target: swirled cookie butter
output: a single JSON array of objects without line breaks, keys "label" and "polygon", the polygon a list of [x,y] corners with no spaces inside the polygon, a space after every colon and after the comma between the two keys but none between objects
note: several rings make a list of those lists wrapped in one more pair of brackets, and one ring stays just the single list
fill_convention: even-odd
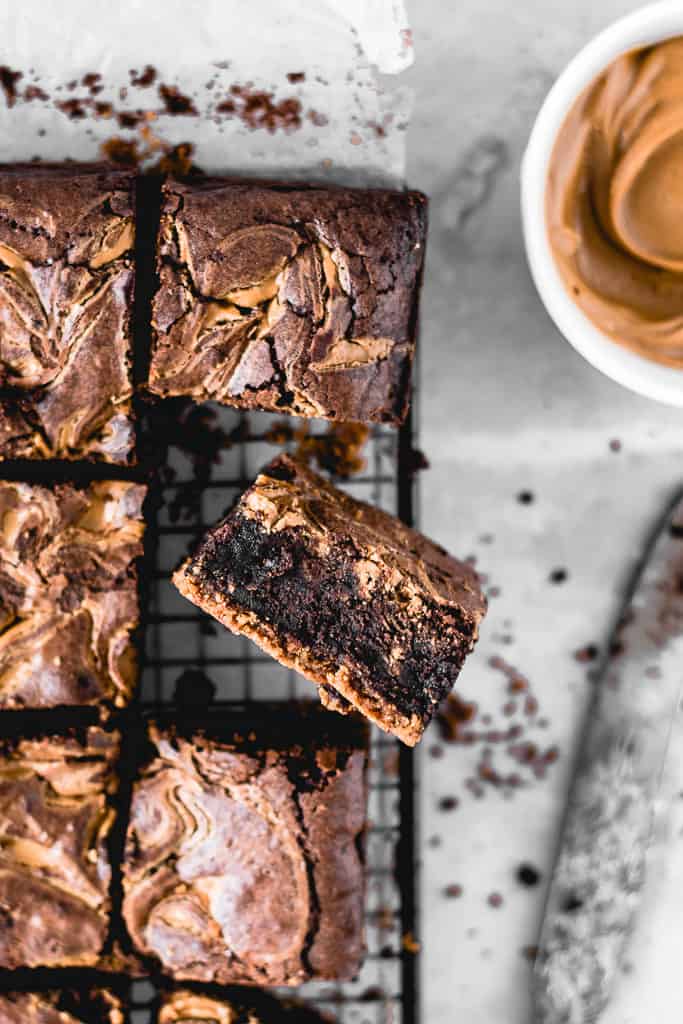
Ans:
[{"label": "swirled cookie butter", "polygon": [[683,35],[620,56],[579,96],[560,129],[550,161],[546,198],[546,213],[551,249],[566,288],[580,308],[603,333],[642,356],[662,364],[683,369]]}]

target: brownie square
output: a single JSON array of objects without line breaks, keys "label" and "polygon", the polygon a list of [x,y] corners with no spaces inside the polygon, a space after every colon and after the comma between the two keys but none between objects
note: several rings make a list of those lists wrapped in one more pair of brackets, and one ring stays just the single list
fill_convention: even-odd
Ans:
[{"label": "brownie square", "polygon": [[363,952],[364,857],[367,733],[360,722],[340,731],[335,718],[319,710],[308,715],[282,710],[273,715],[273,724],[250,719],[205,731],[150,728],[157,755],[146,767],[134,787],[123,872],[125,922],[137,953],[154,957],[165,972],[179,980],[256,985],[297,985],[311,978],[348,979],[358,972]]},{"label": "brownie square", "polygon": [[295,460],[283,454],[268,465],[223,521],[208,532],[194,553],[173,576],[180,592],[234,632],[245,634],[284,665],[291,667],[318,685],[322,703],[342,713],[354,708],[411,746],[419,740],[436,707],[453,687],[467,654],[472,650],[486,605],[475,571],[390,515],[350,497]]},{"label": "brownie square", "polygon": [[130,364],[134,226],[134,174],[97,165],[32,166],[0,167],[0,459],[90,458],[123,465],[130,460],[134,439],[131,412],[132,381]]},{"label": "brownie square", "polygon": [[421,193],[312,187],[205,179],[187,184],[171,181],[165,185],[158,245],[159,288],[153,304],[154,345],[149,378],[150,389],[160,396],[181,395],[246,408],[282,411],[295,415],[333,420],[401,423],[408,409],[420,280],[426,232],[426,199]]},{"label": "brownie square", "polygon": [[113,992],[105,989],[93,989],[82,992],[73,990],[49,991],[38,993],[13,992],[0,995],[0,1024],[124,1024],[125,1019],[122,1002]]},{"label": "brownie square", "polygon": [[297,1002],[283,1001],[265,993],[256,993],[247,997],[244,992],[225,992],[220,998],[204,993],[185,990],[179,990],[163,996],[156,1024],[329,1024],[330,1018],[322,1015],[310,1007]]},{"label": "brownie square", "polygon": [[96,966],[108,936],[110,867],[107,842],[115,816],[109,797],[115,787],[113,763],[118,751],[118,736],[94,727],[84,733],[0,741],[0,968]]},{"label": "brownie square", "polygon": [[139,617],[136,560],[142,553],[142,504],[147,488],[127,482],[98,481],[83,489],[65,484],[48,487],[0,480],[0,710],[108,703],[121,707],[129,701],[136,681],[136,658],[131,636]]}]

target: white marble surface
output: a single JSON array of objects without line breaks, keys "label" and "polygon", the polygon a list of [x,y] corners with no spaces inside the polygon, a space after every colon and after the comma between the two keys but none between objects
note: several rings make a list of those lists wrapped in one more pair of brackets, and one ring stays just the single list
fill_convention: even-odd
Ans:
[{"label": "white marble surface", "polygon": [[[529,968],[521,949],[535,942],[544,887],[524,888],[515,881],[516,866],[527,861],[548,875],[577,732],[588,691],[587,666],[572,657],[577,649],[602,642],[619,602],[621,589],[649,528],[673,490],[683,482],[683,414],[629,394],[594,371],[563,341],[546,315],[531,283],[523,252],[518,202],[518,165],[533,118],[551,82],[572,54],[602,26],[639,5],[621,0],[519,1],[489,0],[416,0],[410,5],[418,63],[405,77],[418,93],[410,137],[410,181],[432,195],[431,226],[422,328],[421,441],[432,467],[422,475],[422,523],[426,531],[460,555],[474,554],[500,595],[492,598],[479,646],[461,678],[461,693],[500,723],[505,681],[489,664],[491,655],[501,655],[529,677],[549,727],[528,731],[545,747],[557,744],[561,757],[546,776],[507,798],[491,786],[478,801],[464,787],[482,748],[442,744],[434,728],[421,749],[422,785],[423,1001],[426,1024],[527,1024]],[[609,1024],[665,1024],[682,1019],[683,993],[675,971],[683,937],[682,897],[683,847],[675,814],[668,828],[670,840],[652,872],[651,896],[629,958],[635,968],[623,980]],[[669,766],[670,789],[683,788],[676,750]],[[553,586],[548,575],[559,566],[569,570],[566,582]],[[455,810],[439,811],[438,799],[453,795],[461,801]],[[463,886],[461,898],[445,898],[443,890],[449,883]],[[519,491],[532,490],[536,500],[526,506],[515,499]],[[486,903],[490,892],[499,892],[505,901],[497,910]],[[429,756],[434,745],[443,746],[443,758]],[[496,747],[496,763],[505,764],[502,747]]]}]

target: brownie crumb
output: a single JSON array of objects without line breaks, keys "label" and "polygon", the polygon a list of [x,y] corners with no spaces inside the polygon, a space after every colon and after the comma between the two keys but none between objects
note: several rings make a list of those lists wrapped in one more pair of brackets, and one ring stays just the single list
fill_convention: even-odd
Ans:
[{"label": "brownie crumb", "polygon": [[136,69],[131,69],[129,73],[132,85],[145,88],[151,86],[156,79],[157,72],[154,66],[147,64],[142,72],[138,73]]},{"label": "brownie crumb", "polygon": [[565,582],[568,578],[568,571],[564,568],[555,568],[549,575],[549,581],[554,584],[560,584]]},{"label": "brownie crumb", "polygon": [[309,423],[294,424],[287,420],[277,420],[264,435],[266,442],[283,445],[295,442],[294,454],[301,460],[325,470],[333,475],[346,479],[363,471],[368,462],[362,453],[370,435],[370,429],[366,424],[349,422],[333,423],[322,433],[313,433]]},{"label": "brownie crumb", "polygon": [[496,909],[503,905],[503,898],[501,894],[497,892],[493,892],[488,895],[487,902],[492,908]]},{"label": "brownie crumb", "polygon": [[23,76],[22,72],[15,71],[6,65],[0,66],[0,86],[5,94],[6,102],[8,107],[13,107],[17,98],[17,85],[19,81]]},{"label": "brownie crumb", "polygon": [[412,932],[409,931],[404,934],[402,938],[402,946],[405,951],[411,954],[416,954],[420,952],[421,946],[419,942],[415,938]]},{"label": "brownie crumb", "polygon": [[516,874],[517,880],[523,885],[527,887],[532,887],[537,885],[541,878],[541,874],[536,868],[529,864],[523,863],[518,868]]},{"label": "brownie crumb", "polygon": [[586,663],[594,661],[599,656],[599,648],[593,644],[589,644],[584,647],[579,649],[574,652],[574,659],[581,663]]},{"label": "brownie crumb", "polygon": [[611,452],[617,453],[622,450],[622,442],[618,439],[614,438],[609,441],[609,448]]},{"label": "brownie crumb", "polygon": [[84,119],[87,115],[89,100],[74,97],[70,99],[56,102],[55,106],[61,111],[73,120]]},{"label": "brownie crumb", "polygon": [[519,492],[517,496],[517,501],[521,504],[527,505],[533,503],[535,499],[533,492],[529,490],[524,490]]},{"label": "brownie crumb", "polygon": [[43,89],[36,85],[28,85],[24,90],[22,96],[25,102],[31,102],[36,100],[43,101],[49,100],[49,96]]},{"label": "brownie crumb", "polygon": [[301,71],[299,72],[289,72],[286,76],[288,81],[292,84],[297,84],[305,81],[306,77],[305,72]]},{"label": "brownie crumb", "polygon": [[457,808],[459,804],[459,800],[451,796],[444,797],[439,800],[438,805],[439,810],[447,812],[451,811]]},{"label": "brownie crumb", "polygon": [[538,949],[537,945],[530,945],[523,947],[522,952],[523,957],[530,962],[533,963],[537,957]]},{"label": "brownie crumb", "polygon": [[476,703],[468,703],[464,701],[456,694],[451,693],[440,707],[435,716],[442,738],[448,742],[454,742],[462,738],[464,726],[472,722],[476,715],[477,709]]},{"label": "brownie crumb", "polygon": [[460,898],[463,893],[463,887],[458,884],[450,884],[444,888],[444,895],[448,898]]},{"label": "brownie crumb", "polygon": [[253,90],[247,86],[235,84],[230,89],[230,95],[216,106],[216,112],[228,116],[238,116],[249,129],[264,128],[272,134],[279,129],[290,132],[301,127],[301,102],[295,97],[289,97],[276,101],[272,92]]},{"label": "brownie crumb", "polygon": [[161,83],[158,88],[159,95],[163,102],[165,109],[165,113],[175,116],[198,116],[198,111],[194,103],[191,98],[183,94],[177,86],[165,84]]}]

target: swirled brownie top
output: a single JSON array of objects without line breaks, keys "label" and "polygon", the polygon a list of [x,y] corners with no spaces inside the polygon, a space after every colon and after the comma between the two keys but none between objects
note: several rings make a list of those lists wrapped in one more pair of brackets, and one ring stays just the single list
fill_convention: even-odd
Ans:
[{"label": "swirled brownie top", "polygon": [[166,183],[158,246],[159,286],[154,303],[154,345],[149,382],[151,390],[160,395],[185,395],[241,407],[284,411],[295,415],[335,420],[401,422],[407,413],[414,346],[418,294],[426,231],[426,199],[421,193],[324,188],[205,179],[188,184]]},{"label": "swirled brownie top", "polygon": [[157,753],[134,788],[124,867],[124,917],[136,950],[155,958],[176,979],[256,985],[296,985],[312,977],[343,980],[357,973],[362,955],[364,878],[362,842],[366,818],[366,735],[357,728],[337,731],[338,741],[326,740],[325,714],[318,710],[313,729],[305,718],[286,711],[277,712],[278,722],[288,722],[279,739],[268,734],[250,718],[237,732],[229,727],[221,733],[180,735],[175,729],[151,731]]},{"label": "swirled brownie top", "polygon": [[113,762],[118,750],[118,736],[91,727],[84,735],[54,736],[0,741],[0,833],[3,837],[0,852],[0,968],[96,966],[108,936],[110,868],[106,843],[115,817],[108,796],[114,788]]},{"label": "swirled brownie top", "polygon": [[0,709],[30,708],[107,703],[123,706],[129,701],[137,677],[131,633],[137,625],[139,612],[135,561],[142,553],[142,505],[146,489],[133,483],[101,481],[82,489],[64,484],[52,488],[6,481],[0,483]]},{"label": "swirled brownie top", "polygon": [[109,170],[99,165],[0,167],[0,458],[91,458],[119,464],[129,462],[134,442],[131,418],[130,326],[133,285],[134,177],[130,172]]},{"label": "swirled brownie top", "polygon": [[475,643],[486,606],[475,570],[386,512],[351,498],[298,461],[284,455],[266,467],[224,520],[211,530],[173,578],[182,594],[234,631],[250,637],[282,663],[294,668],[318,685],[321,698],[328,706],[344,713],[354,707],[383,728],[410,744],[418,742],[436,707],[453,686],[465,658]]}]

